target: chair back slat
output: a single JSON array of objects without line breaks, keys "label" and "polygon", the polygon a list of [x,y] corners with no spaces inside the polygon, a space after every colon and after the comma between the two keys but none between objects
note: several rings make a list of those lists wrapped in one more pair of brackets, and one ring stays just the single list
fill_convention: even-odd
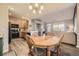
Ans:
[{"label": "chair back slat", "polygon": [[49,32],[48,31],[47,36],[54,36],[56,34]]},{"label": "chair back slat", "polygon": [[26,40],[29,47],[30,49],[34,43],[32,39],[31,39],[29,35],[26,35]]}]

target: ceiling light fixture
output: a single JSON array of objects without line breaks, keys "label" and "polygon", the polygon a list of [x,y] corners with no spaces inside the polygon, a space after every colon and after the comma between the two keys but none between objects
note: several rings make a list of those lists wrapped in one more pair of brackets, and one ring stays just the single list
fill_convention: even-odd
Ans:
[{"label": "ceiling light fixture", "polygon": [[10,7],[8,9],[10,12],[14,12],[15,9],[11,7]]},{"label": "ceiling light fixture", "polygon": [[37,13],[41,14],[44,8],[43,4],[41,3],[34,3],[36,4],[32,3],[30,4],[29,5],[29,9],[33,11],[31,12],[35,13],[33,14]]}]

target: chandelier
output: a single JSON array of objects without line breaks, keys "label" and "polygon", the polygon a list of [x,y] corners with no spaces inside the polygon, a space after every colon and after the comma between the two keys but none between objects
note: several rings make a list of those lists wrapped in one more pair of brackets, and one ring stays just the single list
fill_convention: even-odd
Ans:
[{"label": "chandelier", "polygon": [[30,4],[29,5],[29,9],[33,11],[31,12],[35,13],[33,14],[37,13],[41,14],[44,8],[43,4],[41,3],[32,3]]}]

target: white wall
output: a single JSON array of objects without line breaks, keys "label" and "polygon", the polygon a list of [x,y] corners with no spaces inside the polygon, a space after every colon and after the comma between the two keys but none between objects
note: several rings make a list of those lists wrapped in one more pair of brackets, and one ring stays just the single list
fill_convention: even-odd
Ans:
[{"label": "white wall", "polygon": [[[73,20],[67,20],[69,21],[64,21],[65,25],[65,31],[69,32],[73,32]],[[67,28],[68,27],[70,28]]]},{"label": "white wall", "polygon": [[4,5],[0,4],[0,33],[3,33],[3,52],[9,51],[8,50],[8,9],[6,5]]},{"label": "white wall", "polygon": [[74,28],[74,32],[77,33],[77,15],[75,15],[74,25],[75,23]]},{"label": "white wall", "polygon": [[77,4],[77,23],[76,21],[77,27],[76,26],[77,29],[77,46],[79,49],[79,4]]}]

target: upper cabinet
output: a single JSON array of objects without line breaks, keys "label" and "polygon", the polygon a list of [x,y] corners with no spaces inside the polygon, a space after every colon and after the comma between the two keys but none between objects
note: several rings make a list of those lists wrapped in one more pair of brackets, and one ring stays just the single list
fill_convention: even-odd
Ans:
[{"label": "upper cabinet", "polygon": [[26,19],[21,19],[16,17],[10,16],[9,17],[9,22],[11,22],[11,24],[18,24],[20,29],[25,29],[23,30],[28,29],[28,27],[29,21]]},{"label": "upper cabinet", "polygon": [[19,20],[19,27],[22,28],[28,28],[28,20]]}]

